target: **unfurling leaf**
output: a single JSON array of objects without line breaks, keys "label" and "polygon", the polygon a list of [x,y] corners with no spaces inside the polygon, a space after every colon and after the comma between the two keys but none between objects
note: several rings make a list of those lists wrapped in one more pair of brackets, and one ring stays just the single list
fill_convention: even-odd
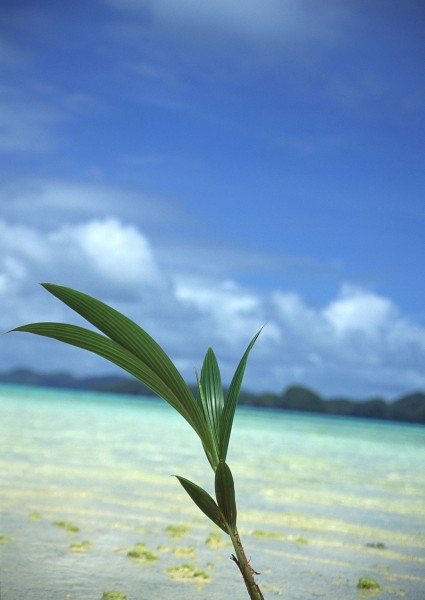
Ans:
[{"label": "unfurling leaf", "polygon": [[233,477],[230,468],[224,461],[220,461],[217,467],[215,475],[215,490],[218,506],[221,510],[227,522],[233,531],[236,529],[237,512],[236,505],[234,483]]}]

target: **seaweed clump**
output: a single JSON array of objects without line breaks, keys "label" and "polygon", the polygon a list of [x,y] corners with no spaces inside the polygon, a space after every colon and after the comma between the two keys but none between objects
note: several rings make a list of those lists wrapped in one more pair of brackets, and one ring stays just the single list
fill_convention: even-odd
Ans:
[{"label": "seaweed clump", "polygon": [[127,595],[125,593],[115,590],[111,590],[103,592],[102,600],[125,600],[127,599]]},{"label": "seaweed clump", "polygon": [[82,553],[89,549],[92,545],[91,541],[85,540],[84,541],[76,542],[70,544],[69,549],[73,552],[78,553]]},{"label": "seaweed clump", "polygon": [[146,546],[143,542],[138,542],[132,549],[127,552],[127,556],[131,558],[137,559],[144,562],[149,562],[154,561],[159,559],[158,555]]},{"label": "seaweed clump", "polygon": [[177,540],[181,538],[185,535],[190,531],[190,527],[186,525],[172,525],[172,524],[167,526],[165,530],[168,535],[173,539]]},{"label": "seaweed clump", "polygon": [[221,548],[221,547],[231,545],[228,541],[223,539],[219,532],[213,531],[208,536],[205,541],[207,547],[213,550],[215,550]]},{"label": "seaweed clump", "polygon": [[357,586],[358,589],[362,590],[366,590],[377,591],[381,590],[381,585],[374,579],[370,577],[360,577]]},{"label": "seaweed clump", "polygon": [[12,538],[8,536],[0,535],[0,543],[10,543],[14,540]]},{"label": "seaweed clump", "polygon": [[204,571],[190,564],[184,563],[184,564],[177,566],[167,568],[165,571],[171,579],[187,582],[191,582],[201,587],[205,584],[211,582],[211,577]]},{"label": "seaweed clump", "polygon": [[42,519],[42,517],[41,513],[34,511],[28,515],[29,520],[34,521],[38,521]]},{"label": "seaweed clump", "polygon": [[71,522],[59,520],[60,521],[55,521],[54,520],[53,525],[57,527],[62,528],[71,533],[75,533],[80,531],[79,527]]}]

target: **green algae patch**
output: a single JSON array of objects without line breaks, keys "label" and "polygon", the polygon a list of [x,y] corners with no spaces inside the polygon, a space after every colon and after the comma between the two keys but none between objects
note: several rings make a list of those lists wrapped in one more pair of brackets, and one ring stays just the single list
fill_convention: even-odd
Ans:
[{"label": "green algae patch", "polygon": [[11,537],[7,536],[0,535],[0,543],[10,543],[14,540]]},{"label": "green algae patch", "polygon": [[305,545],[308,544],[308,540],[306,538],[302,537],[299,537],[294,540],[294,543],[301,545]]},{"label": "green algae patch", "polygon": [[165,529],[166,533],[173,539],[177,540],[181,538],[185,535],[190,532],[190,527],[186,525],[168,525]]},{"label": "green algae patch", "polygon": [[375,591],[379,591],[381,590],[381,586],[375,579],[368,577],[360,577],[358,582],[357,587],[360,590]]},{"label": "green algae patch", "polygon": [[110,591],[105,591],[102,596],[102,600],[126,600],[128,596],[124,593],[116,590],[108,590]]},{"label": "green algae patch", "polygon": [[252,536],[255,537],[259,538],[276,539],[284,539],[285,537],[284,535],[276,532],[261,530],[257,529],[252,532]]},{"label": "green algae patch", "polygon": [[211,577],[208,573],[190,564],[185,563],[178,566],[168,567],[165,571],[166,573],[171,579],[185,582],[190,582],[200,587],[211,581]]},{"label": "green algae patch", "polygon": [[132,549],[127,552],[127,556],[131,558],[136,559],[142,562],[151,562],[155,561],[159,559],[158,555],[152,550],[146,546],[143,542],[138,542]]},{"label": "green algae patch", "polygon": [[80,531],[80,530],[78,526],[70,522],[64,521],[58,520],[60,521],[55,521],[54,520],[53,525],[57,527],[62,528],[71,533],[75,533]]},{"label": "green algae patch", "polygon": [[69,549],[73,552],[78,553],[82,553],[86,551],[90,548],[91,548],[93,544],[89,541],[85,540],[84,541],[76,542],[70,544]]},{"label": "green algae patch", "polygon": [[38,521],[42,519],[42,517],[41,513],[37,512],[33,511],[35,512],[31,512],[28,516],[28,519],[31,521]]},{"label": "green algae patch", "polygon": [[219,532],[214,531],[209,534],[210,535],[206,538],[205,542],[208,548],[215,550],[226,546],[230,546],[231,544],[232,543],[224,539],[223,538]]}]

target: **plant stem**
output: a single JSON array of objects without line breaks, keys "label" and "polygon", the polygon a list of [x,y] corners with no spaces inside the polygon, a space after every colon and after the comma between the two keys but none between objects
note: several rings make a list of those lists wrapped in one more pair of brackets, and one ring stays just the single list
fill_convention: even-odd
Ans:
[{"label": "plant stem", "polygon": [[237,564],[245,583],[249,596],[251,600],[264,600],[264,597],[259,587],[255,581],[254,576],[257,572],[252,568],[247,559],[237,530],[236,528],[234,531],[229,530],[229,534],[233,544],[237,556],[232,555],[232,560]]}]

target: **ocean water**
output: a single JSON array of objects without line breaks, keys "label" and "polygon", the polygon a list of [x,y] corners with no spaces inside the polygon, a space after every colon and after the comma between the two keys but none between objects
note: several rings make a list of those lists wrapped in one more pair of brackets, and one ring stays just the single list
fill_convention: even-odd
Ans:
[{"label": "ocean water", "polygon": [[[125,593],[128,600],[176,599],[241,600],[248,597],[236,565],[229,559],[232,552],[225,535],[212,525],[190,500],[173,475],[182,475],[213,492],[213,475],[194,432],[177,413],[160,400],[4,385],[0,390],[0,600],[101,600],[104,591],[115,589]],[[227,459],[234,473],[238,507],[238,525],[244,547],[253,567],[261,573],[257,579],[266,599],[304,600],[321,598],[343,600],[377,597],[383,600],[392,598],[425,599],[425,427],[414,425],[238,408]],[[359,577],[373,577],[382,586],[379,595],[357,590]],[[146,544],[150,560],[131,559],[126,553],[138,543]]]}]

